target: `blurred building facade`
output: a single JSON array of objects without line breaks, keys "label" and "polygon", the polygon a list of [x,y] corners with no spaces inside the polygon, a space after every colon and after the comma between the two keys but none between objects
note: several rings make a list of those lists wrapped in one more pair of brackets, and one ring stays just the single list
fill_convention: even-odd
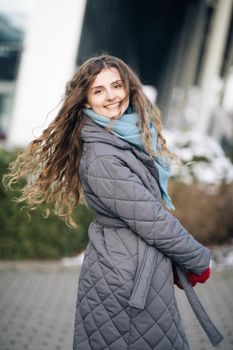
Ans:
[{"label": "blurred building facade", "polygon": [[167,128],[194,129],[203,134],[210,134],[220,141],[232,138],[233,90],[233,0],[143,0],[59,0],[35,0],[26,30],[24,39],[21,33],[14,28],[4,15],[0,17],[0,118],[1,138],[6,140],[6,144],[23,146],[45,127],[55,115],[58,105],[64,91],[65,84],[72,76],[76,68],[88,57],[105,52],[118,56],[128,63],[138,74],[144,84],[155,91],[156,101],[163,113],[163,122]]}]

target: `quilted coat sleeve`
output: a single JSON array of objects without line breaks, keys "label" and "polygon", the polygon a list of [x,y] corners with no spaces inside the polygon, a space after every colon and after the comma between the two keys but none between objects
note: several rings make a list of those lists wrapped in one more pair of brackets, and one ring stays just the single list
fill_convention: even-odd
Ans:
[{"label": "quilted coat sleeve", "polygon": [[112,156],[101,156],[93,161],[89,166],[87,174],[89,186],[101,202],[104,205],[112,211],[116,216],[120,218],[137,234],[150,245],[154,245],[161,251],[182,267],[192,271],[198,275],[209,266],[210,258],[210,251],[202,245],[189,234],[177,219],[164,208],[159,199],[152,195],[149,191],[143,184],[140,178],[127,167],[127,165],[117,158]]}]

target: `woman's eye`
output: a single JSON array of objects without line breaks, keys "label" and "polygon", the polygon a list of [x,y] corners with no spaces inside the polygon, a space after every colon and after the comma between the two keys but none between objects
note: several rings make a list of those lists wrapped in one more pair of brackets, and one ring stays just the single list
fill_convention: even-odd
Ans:
[{"label": "woman's eye", "polygon": [[122,84],[117,84],[113,87],[117,88],[121,88],[122,86]]},{"label": "woman's eye", "polygon": [[97,90],[93,93],[96,94],[100,94],[101,92],[101,90]]}]

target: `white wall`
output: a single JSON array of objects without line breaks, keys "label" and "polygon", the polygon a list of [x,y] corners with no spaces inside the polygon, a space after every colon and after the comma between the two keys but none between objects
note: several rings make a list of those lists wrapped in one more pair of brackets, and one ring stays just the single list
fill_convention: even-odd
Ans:
[{"label": "white wall", "polygon": [[200,114],[199,119],[196,124],[196,130],[204,134],[207,133],[211,120],[211,116],[213,112],[218,104],[217,96],[219,95],[219,88],[218,84],[220,71],[221,66],[224,55],[224,51],[228,33],[233,5],[233,0],[219,0],[217,3],[217,7],[215,13],[212,25],[212,29],[207,43],[207,51],[204,64],[200,87],[201,89]]},{"label": "white wall", "polygon": [[42,131],[49,123],[54,116],[54,112],[47,117],[47,114],[56,107],[64,92],[66,82],[72,77],[75,69],[75,65],[84,15],[86,0],[35,0],[34,6],[26,34],[25,43],[25,47],[22,54],[17,81],[13,112],[10,124],[9,136],[7,141],[9,145],[24,146]]}]

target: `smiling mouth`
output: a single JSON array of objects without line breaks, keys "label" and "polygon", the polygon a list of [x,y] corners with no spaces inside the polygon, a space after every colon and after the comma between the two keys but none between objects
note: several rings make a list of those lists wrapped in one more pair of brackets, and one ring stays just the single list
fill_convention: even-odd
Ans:
[{"label": "smiling mouth", "polygon": [[106,109],[113,110],[119,108],[120,104],[121,103],[117,102],[115,103],[109,104],[105,106]]}]

